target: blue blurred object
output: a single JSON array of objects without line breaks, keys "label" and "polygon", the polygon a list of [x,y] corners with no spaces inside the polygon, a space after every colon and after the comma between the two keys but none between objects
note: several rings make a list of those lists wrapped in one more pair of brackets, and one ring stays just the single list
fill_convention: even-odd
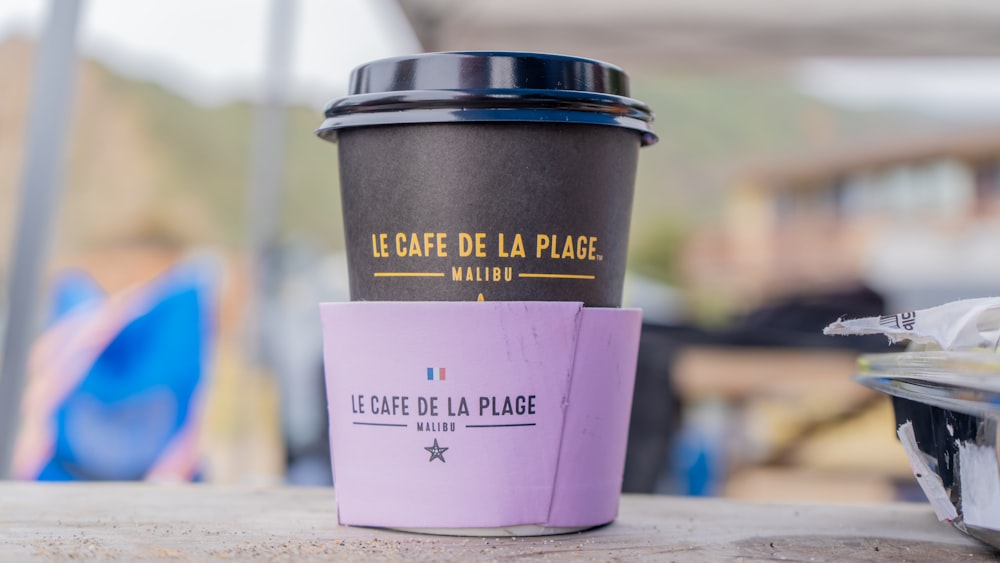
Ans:
[{"label": "blue blurred object", "polygon": [[[62,276],[54,286],[52,331],[62,323],[79,323],[97,337],[106,333],[109,339],[81,378],[65,392],[44,424],[51,434],[51,455],[33,477],[42,480],[137,480],[148,478],[159,463],[171,465],[171,478],[195,478],[194,427],[198,421],[199,391],[205,380],[207,360],[214,340],[214,267],[204,261],[191,261],[177,266],[150,283],[123,296],[105,297],[86,274],[76,272]],[[59,353],[73,354],[72,348]]]},{"label": "blue blurred object", "polygon": [[719,447],[715,444],[702,432],[687,428],[676,440],[673,455],[675,485],[672,494],[680,494],[690,496],[716,496],[719,492],[723,475],[719,473],[720,456]]},{"label": "blue blurred object", "polygon": [[81,270],[69,270],[56,276],[53,283],[49,317],[46,326],[50,326],[81,304],[95,302],[105,297],[105,293],[91,276]]}]

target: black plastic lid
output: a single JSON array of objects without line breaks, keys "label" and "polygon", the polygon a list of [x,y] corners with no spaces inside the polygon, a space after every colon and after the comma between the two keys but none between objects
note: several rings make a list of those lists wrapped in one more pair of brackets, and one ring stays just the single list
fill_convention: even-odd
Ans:
[{"label": "black plastic lid", "polygon": [[502,121],[578,123],[623,127],[639,132],[642,146],[654,144],[658,139],[651,127],[654,115],[647,105],[629,97],[628,77],[620,68],[600,61],[560,55],[510,52],[446,52],[377,60],[358,67],[352,72],[349,95],[330,102],[325,109],[326,118],[317,134],[324,139],[336,141],[336,130],[351,127],[397,124]]}]

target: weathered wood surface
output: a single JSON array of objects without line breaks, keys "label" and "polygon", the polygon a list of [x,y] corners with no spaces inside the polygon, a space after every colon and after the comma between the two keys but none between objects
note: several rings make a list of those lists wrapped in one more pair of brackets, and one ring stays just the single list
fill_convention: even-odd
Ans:
[{"label": "weathered wood surface", "polygon": [[206,485],[94,484],[39,484],[0,482],[0,561],[89,559],[94,560],[178,559],[183,560],[275,560],[296,561],[321,559],[446,561],[536,558],[547,560],[679,560],[683,561],[756,560],[840,561],[853,560],[909,561],[995,561],[997,554],[949,526],[937,522],[928,506],[917,504],[837,505],[764,505],[709,499],[624,495],[618,520],[613,524],[583,533],[533,538],[467,538],[423,535],[367,528],[338,527],[336,520],[333,489],[222,487]]}]

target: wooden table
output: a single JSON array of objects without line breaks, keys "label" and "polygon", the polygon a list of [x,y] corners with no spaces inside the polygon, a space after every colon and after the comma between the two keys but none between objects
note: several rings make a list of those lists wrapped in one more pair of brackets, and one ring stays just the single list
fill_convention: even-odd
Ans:
[{"label": "wooden table", "polygon": [[222,487],[207,485],[93,484],[45,484],[0,482],[0,561],[89,559],[100,560],[172,559],[191,560],[277,560],[294,561],[324,559],[379,560],[446,560],[542,558],[548,560],[765,560],[834,561],[876,559],[898,561],[993,561],[998,554],[946,524],[938,523],[926,504],[837,505],[765,505],[710,499],[626,495],[622,499],[619,518],[613,524],[583,533],[533,538],[468,538],[422,535],[376,529],[340,527],[336,524],[333,489]]}]

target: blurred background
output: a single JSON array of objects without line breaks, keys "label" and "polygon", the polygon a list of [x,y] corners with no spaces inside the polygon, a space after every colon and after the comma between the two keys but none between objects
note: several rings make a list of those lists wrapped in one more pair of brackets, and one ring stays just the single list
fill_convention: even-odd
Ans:
[{"label": "blurred background", "polygon": [[[66,149],[50,156],[62,172],[48,206],[53,219],[37,289],[37,330],[56,348],[73,349],[52,332],[71,320],[51,313],[68,290],[55,282],[68,271],[85,273],[94,288],[90,312],[63,306],[109,329],[104,347],[149,311],[178,266],[211,263],[199,280],[204,308],[187,329],[198,335],[197,391],[172,400],[192,404],[170,427],[149,429],[167,449],[188,432],[194,467],[171,476],[221,482],[329,483],[317,302],[347,299],[335,147],[314,137],[325,102],[345,94],[350,68],[373,59],[423,51],[498,50],[554,52],[601,59],[622,66],[632,78],[632,95],[653,107],[660,143],[641,151],[624,303],[644,308],[646,318],[626,469],[626,491],[718,495],[765,501],[871,501],[920,498],[894,431],[889,401],[849,380],[858,352],[890,350],[883,339],[826,339],[820,329],[842,315],[865,316],[931,306],[948,300],[996,294],[1000,269],[991,252],[1000,236],[1000,45],[1000,6],[973,0],[932,3],[880,0],[821,3],[787,0],[623,0],[616,2],[441,0],[173,0],[87,0],[75,17],[68,118],[57,127]],[[0,319],[13,298],[19,206],[30,183],[26,165],[32,103],[53,98],[38,88],[39,56],[55,3],[9,0],[0,6]],[[42,423],[20,439],[28,477],[96,478],[117,473],[74,472],[81,459],[64,460],[62,473],[41,471],[45,456],[69,447],[41,443],[60,432]],[[109,394],[91,416],[105,426],[128,415]],[[66,425],[71,382],[46,407]],[[56,384],[27,382],[29,396],[46,396]],[[170,361],[147,349],[134,365]],[[120,295],[131,304],[131,313],[109,312]],[[58,372],[37,359],[28,372]],[[98,376],[83,368],[74,382]],[[30,323],[6,329],[35,331]]]}]

